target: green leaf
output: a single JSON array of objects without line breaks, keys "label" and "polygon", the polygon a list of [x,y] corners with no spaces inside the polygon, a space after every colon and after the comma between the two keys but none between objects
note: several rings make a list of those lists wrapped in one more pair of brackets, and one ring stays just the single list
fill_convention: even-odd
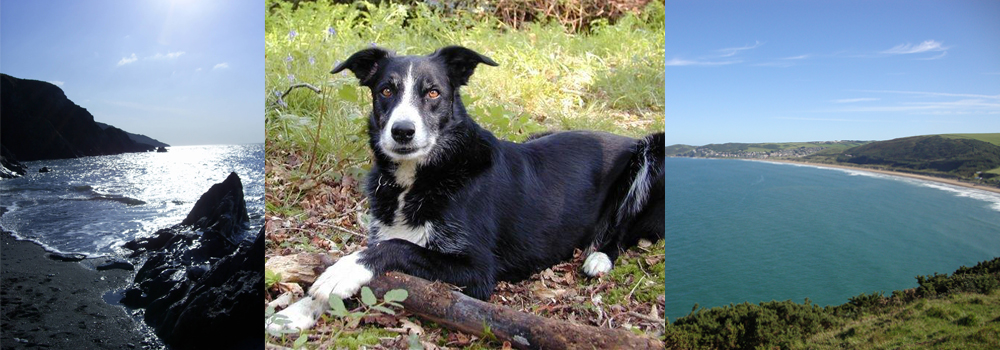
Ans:
[{"label": "green leaf", "polygon": [[404,307],[403,305],[396,302],[392,302],[388,301],[385,303],[388,305],[394,306],[399,308],[403,308]]},{"label": "green leaf", "polygon": [[343,300],[338,296],[331,294],[329,300],[329,304],[331,308],[332,314],[340,317],[344,317],[348,315],[346,307]]},{"label": "green leaf", "polygon": [[363,303],[370,306],[374,305],[378,303],[377,299],[369,287],[363,287],[361,290],[361,299]]},{"label": "green leaf", "polygon": [[308,335],[306,334],[302,334],[297,338],[293,344],[293,348],[298,349],[303,347],[307,341],[308,339]]},{"label": "green leaf", "polygon": [[409,337],[408,336],[409,349],[412,350],[424,350],[424,348],[422,344],[421,344],[419,340],[419,336],[415,333],[411,333]]},{"label": "green leaf", "polygon": [[343,100],[353,102],[357,102],[358,99],[357,94],[357,88],[352,85],[343,85],[338,92],[338,96]]},{"label": "green leaf", "polygon": [[408,291],[403,289],[395,289],[387,292],[386,293],[383,298],[387,303],[392,302],[399,301],[403,301],[407,299],[408,295]]},{"label": "green leaf", "polygon": [[395,311],[380,305],[376,305],[371,307],[374,309],[380,311],[386,314],[393,315],[397,314],[395,312]]}]

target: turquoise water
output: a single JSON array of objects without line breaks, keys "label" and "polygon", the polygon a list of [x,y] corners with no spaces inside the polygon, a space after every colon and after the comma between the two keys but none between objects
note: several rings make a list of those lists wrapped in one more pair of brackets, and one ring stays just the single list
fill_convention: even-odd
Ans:
[{"label": "turquoise water", "polygon": [[963,265],[969,266],[1000,255],[1000,194],[905,178],[857,171],[739,160],[668,158],[666,162],[666,314],[671,321],[690,312],[696,302],[702,307],[724,306],[733,303],[790,300],[802,303],[807,297],[817,305],[838,305],[859,294],[916,287],[915,276],[951,272]]}]

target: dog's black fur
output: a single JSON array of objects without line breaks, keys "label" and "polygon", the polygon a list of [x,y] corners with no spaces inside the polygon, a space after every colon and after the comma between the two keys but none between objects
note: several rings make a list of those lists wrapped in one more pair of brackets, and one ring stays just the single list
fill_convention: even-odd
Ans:
[{"label": "dog's black fur", "polygon": [[[621,251],[636,244],[639,239],[662,240],[664,233],[663,133],[636,139],[599,132],[568,131],[539,135],[522,144],[500,140],[479,125],[467,114],[459,93],[479,63],[497,66],[492,60],[468,49],[454,46],[441,49],[428,56],[396,56],[382,48],[370,48],[355,53],[331,72],[350,70],[373,94],[372,110],[368,125],[374,164],[366,184],[373,222],[368,247],[357,261],[374,274],[397,271],[431,280],[440,280],[461,287],[467,295],[487,300],[498,281],[518,281],[573,256],[574,249],[596,249],[614,262]],[[398,159],[415,151],[399,144],[388,150],[382,140],[392,112],[405,99],[403,81],[408,75],[420,101],[408,100],[421,117],[432,145],[423,157],[411,161],[412,172]],[[408,228],[412,232],[425,232],[427,236],[394,234]],[[402,209],[398,200],[405,190]]]}]

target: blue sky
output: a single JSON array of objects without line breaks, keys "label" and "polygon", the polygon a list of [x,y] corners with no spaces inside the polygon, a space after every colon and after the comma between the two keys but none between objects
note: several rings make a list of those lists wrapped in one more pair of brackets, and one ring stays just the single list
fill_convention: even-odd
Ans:
[{"label": "blue sky", "polygon": [[668,1],[666,7],[666,143],[696,145],[731,142],[780,142],[840,140],[881,140],[925,134],[1000,132],[1000,1]]},{"label": "blue sky", "polygon": [[69,98],[92,113],[96,121],[106,123],[174,145],[257,143],[264,142],[264,85],[263,4],[255,1],[219,1],[176,0],[168,1],[0,1],[0,72],[17,77],[51,82],[61,87]]}]

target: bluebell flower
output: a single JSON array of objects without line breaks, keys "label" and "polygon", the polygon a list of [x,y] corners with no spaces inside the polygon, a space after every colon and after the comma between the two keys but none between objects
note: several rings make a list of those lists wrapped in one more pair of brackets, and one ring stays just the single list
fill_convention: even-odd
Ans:
[{"label": "bluebell flower", "polygon": [[293,29],[289,31],[289,40],[292,41],[293,41],[296,36],[297,36],[297,32]]},{"label": "bluebell flower", "polygon": [[286,62],[292,62],[294,59],[289,53],[286,57]]},{"label": "bluebell flower", "polygon": [[294,83],[295,81],[295,76],[293,74],[289,74],[287,77],[290,83]]},{"label": "bluebell flower", "polygon": [[277,102],[279,106],[281,106],[283,108],[288,108],[288,106],[286,102],[282,99],[279,97]]},{"label": "bluebell flower", "polygon": [[279,100],[281,96],[281,92],[277,90],[273,90],[273,92],[275,95],[275,96],[279,97]]},{"label": "bluebell flower", "polygon": [[336,35],[336,30],[332,27],[328,27],[327,32],[327,34],[332,35]]},{"label": "bluebell flower", "polygon": [[315,63],[315,58],[311,56],[308,59],[310,65],[314,65]]},{"label": "bluebell flower", "polygon": [[370,47],[377,47],[377,44],[375,42],[371,42],[370,45]]}]

